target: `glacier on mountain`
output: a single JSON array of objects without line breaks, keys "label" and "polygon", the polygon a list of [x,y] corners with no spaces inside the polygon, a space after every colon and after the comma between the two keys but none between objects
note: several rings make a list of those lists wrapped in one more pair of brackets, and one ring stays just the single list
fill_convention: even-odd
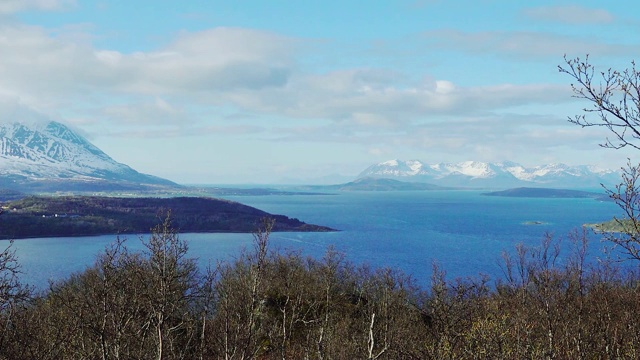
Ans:
[{"label": "glacier on mountain", "polygon": [[620,179],[620,171],[602,169],[586,165],[572,166],[557,163],[544,165],[528,168],[516,163],[507,161],[503,162],[491,163],[475,161],[467,161],[456,163],[443,163],[427,164],[418,160],[389,160],[369,167],[359,174],[358,178],[370,177],[387,178],[416,182],[428,182],[439,185],[454,186],[484,187],[541,186],[549,187],[553,186],[583,188],[590,187],[598,187],[602,184],[609,185],[618,183]]}]

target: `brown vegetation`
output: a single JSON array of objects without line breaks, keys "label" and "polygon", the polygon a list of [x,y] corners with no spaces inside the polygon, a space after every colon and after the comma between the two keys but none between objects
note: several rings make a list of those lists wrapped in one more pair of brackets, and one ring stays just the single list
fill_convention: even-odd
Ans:
[{"label": "brown vegetation", "polygon": [[187,255],[188,244],[178,237],[168,217],[145,243],[146,252],[130,253],[124,240],[120,239],[100,254],[94,266],[50,287],[47,292],[29,296],[16,280],[15,256],[9,248],[0,258],[0,282],[0,359],[411,359],[492,359],[637,358],[640,354],[640,330],[636,324],[640,314],[640,283],[636,273],[622,273],[608,262],[592,269],[586,266],[586,233],[572,234],[574,250],[568,261],[559,264],[557,242],[548,235],[538,248],[518,247],[514,255],[504,255],[504,279],[492,284],[485,278],[449,281],[436,266],[429,289],[417,287],[410,277],[394,270],[354,266],[332,249],[321,259],[306,258],[295,252],[279,253],[268,250],[268,239],[274,222],[269,219],[255,235],[255,249],[242,254],[231,263],[221,263],[201,272]]}]

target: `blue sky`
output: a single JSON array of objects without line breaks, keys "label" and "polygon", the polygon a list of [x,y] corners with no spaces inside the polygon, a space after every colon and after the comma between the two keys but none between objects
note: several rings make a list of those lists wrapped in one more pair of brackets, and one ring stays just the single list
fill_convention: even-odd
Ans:
[{"label": "blue sky", "polygon": [[581,129],[565,121],[589,104],[571,98],[570,79],[556,70],[566,53],[569,57],[588,55],[600,68],[626,68],[640,53],[640,5],[634,1],[466,1],[423,0],[371,1],[162,1],[0,0],[0,111],[0,120],[15,121],[15,108],[69,124],[118,161],[141,171],[184,183],[255,183],[340,181],[354,176],[371,164],[391,159],[417,159],[430,163],[467,161],[515,161],[527,166],[556,162],[618,168],[636,153],[598,148],[607,134],[599,129]]}]

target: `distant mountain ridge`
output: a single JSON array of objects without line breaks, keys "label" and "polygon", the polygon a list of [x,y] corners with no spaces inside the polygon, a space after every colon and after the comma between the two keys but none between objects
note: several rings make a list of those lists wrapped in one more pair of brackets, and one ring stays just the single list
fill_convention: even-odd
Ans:
[{"label": "distant mountain ridge", "polygon": [[440,190],[451,190],[452,188],[445,187],[424,183],[408,182],[384,178],[367,177],[363,178],[360,178],[350,182],[340,184],[328,185],[310,185],[293,187],[292,190],[299,191],[318,191],[322,192],[331,191],[409,191]]},{"label": "distant mountain ridge", "polygon": [[496,188],[530,186],[559,187],[588,188],[598,187],[602,184],[616,184],[620,182],[620,172],[586,165],[574,166],[563,164],[549,164],[528,168],[513,162],[490,163],[474,161],[468,161],[456,163],[445,163],[427,164],[418,160],[392,160],[369,166],[357,178],[386,178],[412,182],[424,182],[442,186]]},{"label": "distant mountain ridge", "polygon": [[537,198],[590,198],[602,201],[611,201],[611,198],[607,194],[594,192],[575,190],[543,188],[514,188],[505,190],[483,193],[483,195],[489,196],[512,197]]},{"label": "distant mountain ridge", "polygon": [[0,187],[22,190],[33,190],[42,189],[51,190],[90,189],[94,190],[119,188],[130,189],[159,186],[179,186],[171,181],[150,175],[140,173],[126,165],[114,160],[83,137],[59,122],[52,121],[39,123],[0,123]]}]

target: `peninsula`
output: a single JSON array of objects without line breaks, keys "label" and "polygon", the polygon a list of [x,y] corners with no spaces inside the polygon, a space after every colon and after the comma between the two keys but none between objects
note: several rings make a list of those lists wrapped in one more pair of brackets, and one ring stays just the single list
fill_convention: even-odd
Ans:
[{"label": "peninsula", "polygon": [[14,239],[36,237],[58,237],[85,236],[105,234],[138,234],[149,233],[151,228],[160,222],[167,211],[171,210],[174,226],[181,232],[254,232],[263,218],[275,218],[274,231],[313,232],[336,231],[328,227],[310,224],[282,215],[271,214],[261,210],[232,201],[218,199],[197,197],[151,198],[134,198],[83,196],[61,196],[57,197],[39,196],[30,196],[22,199],[3,203],[0,213],[0,239]]}]

